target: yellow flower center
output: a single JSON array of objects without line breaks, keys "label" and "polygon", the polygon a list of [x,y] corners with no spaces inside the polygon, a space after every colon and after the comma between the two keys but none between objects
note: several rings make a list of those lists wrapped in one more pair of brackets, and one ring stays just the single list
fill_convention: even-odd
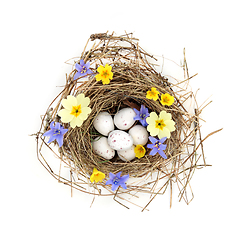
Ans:
[{"label": "yellow flower center", "polygon": [[143,153],[144,152],[144,148],[141,146],[140,145],[138,149],[139,153]]},{"label": "yellow flower center", "polygon": [[85,73],[87,70],[88,69],[84,66],[83,65],[81,72],[81,73]]},{"label": "yellow flower center", "polygon": [[105,174],[99,171],[95,168],[94,168],[93,172],[90,178],[90,181],[93,182],[95,181],[96,183],[103,180],[105,178]]},{"label": "yellow flower center", "polygon": [[157,120],[155,121],[156,123],[155,127],[161,129],[159,130],[163,130],[163,129],[166,125],[163,120],[162,118],[161,120]]},{"label": "yellow flower center", "polygon": [[74,106],[73,105],[71,114],[75,116],[76,117],[77,117],[82,113],[81,109],[81,105],[77,105],[79,106]]},{"label": "yellow flower center", "polygon": [[150,96],[152,97],[156,96],[156,92],[152,91],[150,91]]},{"label": "yellow flower center", "polygon": [[137,145],[134,149],[135,155],[137,158],[141,158],[144,157],[144,156],[146,152],[145,148],[141,145]]},{"label": "yellow flower center", "polygon": [[170,102],[169,101],[169,99],[170,98],[167,97],[163,98],[163,101],[166,103]]},{"label": "yellow flower center", "polygon": [[108,78],[109,74],[107,70],[102,72],[102,76],[106,78],[107,76]]},{"label": "yellow flower center", "polygon": [[60,130],[56,129],[55,131],[54,129],[54,133],[53,136],[55,136],[61,134]]}]

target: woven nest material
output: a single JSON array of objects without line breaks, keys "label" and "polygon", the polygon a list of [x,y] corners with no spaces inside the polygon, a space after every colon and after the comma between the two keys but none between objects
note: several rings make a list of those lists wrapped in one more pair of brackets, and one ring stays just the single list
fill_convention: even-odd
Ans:
[{"label": "woven nest material", "polygon": [[[107,63],[112,66],[113,78],[109,84],[104,85],[96,80],[95,75],[88,75],[87,78],[74,80],[75,68],[67,77],[66,84],[61,92],[49,106],[42,120],[41,128],[37,134],[38,158],[48,171],[59,181],[83,192],[96,195],[119,197],[122,201],[126,200],[140,192],[151,194],[150,199],[143,209],[159,194],[164,193],[169,186],[172,195],[172,184],[176,183],[180,191],[179,200],[183,199],[188,203],[192,200],[187,198],[187,188],[191,189],[190,180],[195,170],[207,166],[203,152],[203,146],[201,137],[199,121],[200,109],[186,110],[185,103],[190,98],[195,101],[193,93],[182,87],[191,77],[181,82],[171,83],[157,71],[151,61],[158,60],[138,46],[138,41],[129,34],[121,36],[110,35],[106,34],[92,34],[80,58],[91,64],[91,69],[95,74],[98,67]],[[92,149],[92,140],[99,135],[93,127],[93,121],[99,112],[108,111],[113,117],[121,109],[125,107],[140,109],[140,105],[145,105],[150,111],[159,114],[163,109],[172,115],[176,129],[166,141],[167,147],[165,151],[167,159],[162,158],[159,154],[152,156],[148,154],[152,149],[147,149],[146,155],[142,158],[136,158],[131,161],[123,161],[116,155],[112,160],[107,160],[94,153]],[[80,127],[70,128],[68,124],[61,124],[70,130],[64,135],[63,146],[59,148],[56,144],[49,145],[42,134],[49,129],[49,124],[53,121],[62,122],[57,113],[62,107],[60,101],[70,95],[76,96],[83,92],[91,101],[89,106],[92,110],[89,116]],[[124,174],[129,174],[131,181],[127,182],[127,190],[120,188],[115,192],[111,192],[111,186],[105,185],[107,177],[101,182],[93,183],[89,180],[94,167],[107,175],[111,172],[115,174],[120,171]],[[146,98],[146,94],[154,86],[161,94],[168,93],[174,97],[175,101],[172,106],[164,106],[158,101]],[[44,148],[49,150],[60,159],[61,169],[55,172],[44,155]],[[61,174],[62,165],[66,166],[71,173],[69,179]],[[89,41],[94,41],[93,46],[87,51]],[[133,198],[130,202],[134,202]]]}]

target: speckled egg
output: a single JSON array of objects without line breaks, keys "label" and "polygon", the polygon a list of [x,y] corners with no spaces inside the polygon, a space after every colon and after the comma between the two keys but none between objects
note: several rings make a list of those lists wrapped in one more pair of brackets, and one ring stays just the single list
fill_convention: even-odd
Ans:
[{"label": "speckled egg", "polygon": [[105,136],[108,136],[109,132],[113,131],[114,130],[114,126],[113,119],[109,113],[107,112],[100,112],[96,117],[94,121],[93,120],[93,125],[96,130],[100,133]]},{"label": "speckled egg", "polygon": [[133,139],[133,144],[136,145],[145,145],[148,141],[149,134],[148,133],[146,129],[146,128],[141,125],[136,125],[130,129],[128,133],[130,134]]},{"label": "speckled egg", "polygon": [[117,128],[121,130],[128,130],[135,122],[135,120],[133,119],[136,115],[136,114],[132,108],[123,108],[119,112],[118,111],[114,117],[114,123]]},{"label": "speckled egg", "polygon": [[115,150],[126,150],[130,148],[133,144],[133,140],[131,136],[126,132],[119,130],[115,130],[111,132],[110,131],[108,138],[108,143],[111,148]]},{"label": "speckled egg", "polygon": [[131,145],[133,146],[131,148],[127,150],[117,151],[117,153],[120,159],[124,161],[130,161],[134,159],[135,157],[135,153],[134,151],[135,145]]},{"label": "speckled egg", "polygon": [[108,160],[112,159],[115,155],[115,150],[112,149],[108,144],[108,139],[105,137],[96,137],[92,143],[93,151],[100,156]]}]

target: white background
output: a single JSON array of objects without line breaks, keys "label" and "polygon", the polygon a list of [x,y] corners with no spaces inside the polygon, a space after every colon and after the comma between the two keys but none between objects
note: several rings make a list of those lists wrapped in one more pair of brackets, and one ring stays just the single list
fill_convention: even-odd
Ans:
[{"label": "white background", "polygon": [[[239,25],[239,3],[235,1],[115,1],[56,1],[14,0],[0,2],[0,42],[1,114],[0,211],[0,239],[7,239],[169,239],[239,239],[239,166],[239,97],[238,93],[240,44]],[[204,111],[202,116],[206,121],[202,127],[203,138],[209,133],[223,127],[223,131],[209,138],[204,144],[207,162],[214,166],[197,171],[193,177],[192,184],[195,198],[188,207],[184,202],[178,202],[176,188],[173,203],[173,208],[169,209],[169,192],[155,199],[149,206],[149,211],[141,213],[140,208],[130,205],[131,209],[127,210],[111,199],[97,198],[91,208],[92,197],[75,191],[71,198],[70,188],[59,183],[49,175],[37,160],[35,138],[28,135],[38,132],[40,124],[40,115],[44,113],[48,105],[61,89],[65,82],[65,75],[70,69],[64,62],[69,59],[80,55],[89,36],[93,33],[107,32],[114,31],[118,34],[124,34],[124,30],[134,32],[134,36],[140,39],[140,46],[150,53],[171,59],[179,63],[183,58],[183,48],[186,47],[186,54],[190,75],[199,74],[190,82],[194,90],[201,88],[197,98],[200,105],[209,97],[213,101]],[[172,69],[168,69],[170,75]]]}]

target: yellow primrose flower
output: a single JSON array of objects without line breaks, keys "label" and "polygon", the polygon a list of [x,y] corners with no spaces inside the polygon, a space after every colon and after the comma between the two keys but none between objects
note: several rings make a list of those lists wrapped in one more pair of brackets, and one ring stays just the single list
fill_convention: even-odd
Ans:
[{"label": "yellow primrose flower", "polygon": [[163,94],[161,96],[161,101],[160,101],[162,105],[164,105],[171,106],[174,102],[174,97],[167,93]]},{"label": "yellow primrose flower", "polygon": [[94,167],[93,172],[90,178],[90,181],[93,182],[95,181],[96,183],[103,180],[105,178],[105,174],[99,171],[95,168]]},{"label": "yellow primrose flower", "polygon": [[151,99],[153,99],[155,102],[158,98],[158,94],[160,93],[156,90],[157,89],[153,87],[152,86],[151,91],[147,91],[147,93],[146,98]]},{"label": "yellow primrose flower", "polygon": [[170,138],[170,132],[174,131],[175,129],[175,123],[172,119],[172,117],[171,113],[167,113],[166,111],[161,111],[159,115],[159,117],[155,112],[151,112],[149,117],[145,119],[147,120],[146,121],[149,125],[147,126],[147,130],[149,131],[151,136],[156,136],[157,134],[159,139],[160,139],[164,137]]},{"label": "yellow primrose flower", "polygon": [[58,112],[58,114],[61,118],[62,123],[66,123],[70,122],[70,126],[73,128],[77,127],[76,126],[80,127],[82,125],[83,121],[87,119],[88,116],[91,112],[91,108],[88,107],[89,104],[91,100],[82,93],[77,96],[78,97],[70,96],[72,95],[67,96],[67,99],[63,99],[61,102],[64,108]]},{"label": "yellow primrose flower", "polygon": [[137,145],[134,149],[135,155],[137,158],[141,158],[144,157],[145,153],[146,153],[146,149],[141,145]]},{"label": "yellow primrose flower", "polygon": [[103,85],[104,84],[108,84],[110,83],[110,79],[112,79],[113,75],[112,70],[111,72],[112,68],[112,67],[107,64],[106,64],[104,68],[102,65],[98,67],[97,71],[100,73],[97,75],[96,76],[96,81],[98,81],[102,80]]}]

